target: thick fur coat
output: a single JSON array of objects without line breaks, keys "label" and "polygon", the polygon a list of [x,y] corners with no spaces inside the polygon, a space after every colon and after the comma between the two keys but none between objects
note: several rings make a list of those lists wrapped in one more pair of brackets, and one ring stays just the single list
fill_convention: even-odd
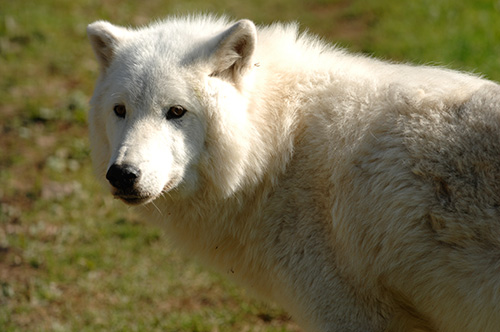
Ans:
[{"label": "thick fur coat", "polygon": [[279,24],[257,28],[248,20],[233,22],[206,16],[172,17],[139,29],[123,28],[101,21],[90,24],[87,31],[101,69],[92,100],[89,119],[93,160],[97,176],[117,199],[136,206],[143,217],[160,223],[177,246],[233,277],[251,290],[282,305],[306,331],[379,332],[427,331],[432,332],[498,332],[500,323],[500,86],[484,79],[444,69],[388,63],[342,51],[305,34],[298,34],[296,26]]}]

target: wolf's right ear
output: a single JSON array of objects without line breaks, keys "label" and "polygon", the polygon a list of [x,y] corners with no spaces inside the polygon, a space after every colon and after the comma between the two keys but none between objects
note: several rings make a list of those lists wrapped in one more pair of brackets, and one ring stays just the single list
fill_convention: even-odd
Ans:
[{"label": "wolf's right ear", "polygon": [[87,28],[87,33],[94,52],[99,63],[102,71],[106,70],[109,66],[114,56],[117,47],[125,35],[127,30],[124,28],[116,26],[108,22],[102,21],[96,21],[96,22],[89,24]]},{"label": "wolf's right ear", "polygon": [[215,49],[212,54],[213,66],[213,72],[211,76],[216,76],[231,80],[237,85],[245,72],[253,66],[252,60],[257,41],[257,32],[254,23],[248,20],[240,20],[221,34],[218,38]]}]

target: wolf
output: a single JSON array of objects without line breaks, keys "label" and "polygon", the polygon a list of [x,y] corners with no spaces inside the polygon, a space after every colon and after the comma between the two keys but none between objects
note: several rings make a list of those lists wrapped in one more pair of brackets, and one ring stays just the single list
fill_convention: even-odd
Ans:
[{"label": "wolf", "polygon": [[500,85],[477,76],[441,68],[385,62],[334,47],[309,34],[299,32],[296,24],[257,26],[250,20],[231,21],[225,18],[203,15],[173,16],[140,28],[124,28],[101,20],[88,25],[88,35],[100,69],[89,113],[91,155],[97,177],[115,198],[135,207],[142,218],[160,223],[175,246],[229,276],[255,293],[284,307],[305,331],[380,332],[424,331],[433,332],[498,332],[500,324]]}]

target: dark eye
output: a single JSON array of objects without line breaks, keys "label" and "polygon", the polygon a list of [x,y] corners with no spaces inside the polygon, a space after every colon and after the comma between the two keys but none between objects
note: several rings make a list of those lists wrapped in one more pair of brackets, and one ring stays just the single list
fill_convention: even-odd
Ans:
[{"label": "dark eye", "polygon": [[181,106],[171,106],[166,115],[166,119],[169,120],[181,118],[186,112],[186,110]]},{"label": "dark eye", "polygon": [[126,108],[125,106],[121,104],[118,104],[114,106],[113,110],[116,116],[120,117],[121,118],[125,118],[126,112]]}]

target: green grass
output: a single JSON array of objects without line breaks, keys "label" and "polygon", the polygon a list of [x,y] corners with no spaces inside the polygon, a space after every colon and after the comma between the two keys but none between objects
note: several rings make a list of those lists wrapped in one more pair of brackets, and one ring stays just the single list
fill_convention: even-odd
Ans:
[{"label": "green grass", "polygon": [[98,69],[85,34],[86,24],[98,19],[107,19],[117,24],[138,25],[173,13],[204,12],[224,13],[235,18],[247,17],[258,23],[297,20],[305,28],[347,48],[392,60],[447,65],[452,68],[482,73],[488,78],[500,80],[500,7],[495,1],[420,0],[409,2],[394,0],[371,1],[367,0],[343,1],[256,0],[243,2],[234,0],[197,1],[39,0],[0,1],[0,331],[300,331],[287,315],[275,307],[254,301],[239,288],[225,281],[224,275],[213,274],[190,259],[178,255],[159,230],[142,222],[127,209],[103,192],[93,178],[89,158],[86,123],[87,105]]}]

